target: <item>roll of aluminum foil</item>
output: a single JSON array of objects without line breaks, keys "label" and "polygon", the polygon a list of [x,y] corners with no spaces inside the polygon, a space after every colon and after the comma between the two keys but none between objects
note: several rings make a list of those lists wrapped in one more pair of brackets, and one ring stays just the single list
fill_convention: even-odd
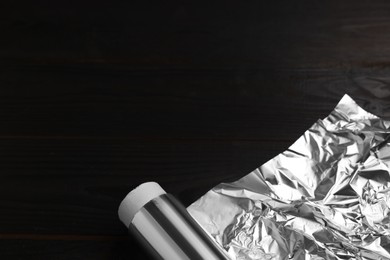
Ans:
[{"label": "roll of aluminum foil", "polygon": [[231,258],[238,260],[272,259],[276,260],[293,259],[350,259],[369,260],[390,259],[390,121],[385,121],[359,107],[350,97],[345,95],[328,117],[318,121],[285,151],[237,181],[218,185],[188,207],[189,212],[201,225],[228,253]]},{"label": "roll of aluminum foil", "polygon": [[138,238],[138,239],[155,259],[174,260],[227,260],[230,258],[223,249],[202,229],[190,215],[182,204],[171,195],[166,193],[157,183],[149,182],[141,185],[129,193],[121,203],[118,212],[121,221],[129,228],[129,232]]}]

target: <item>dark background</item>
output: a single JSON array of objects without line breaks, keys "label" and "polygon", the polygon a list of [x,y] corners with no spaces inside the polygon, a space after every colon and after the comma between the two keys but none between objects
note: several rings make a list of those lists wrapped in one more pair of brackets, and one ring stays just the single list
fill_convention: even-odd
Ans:
[{"label": "dark background", "polygon": [[216,184],[237,179],[284,150],[318,119],[326,116],[346,92],[366,110],[390,119],[390,1],[252,1],[222,1],[218,3],[191,1],[160,2],[128,1],[122,3],[86,1],[0,2],[0,259],[145,259],[144,253],[117,219],[117,208],[121,200],[129,191],[142,182],[155,180],[187,206]]}]

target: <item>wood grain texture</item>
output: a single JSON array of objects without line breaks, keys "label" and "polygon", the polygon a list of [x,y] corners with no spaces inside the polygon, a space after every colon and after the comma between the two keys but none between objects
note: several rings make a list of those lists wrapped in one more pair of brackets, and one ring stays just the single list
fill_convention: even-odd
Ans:
[{"label": "wood grain texture", "polygon": [[[0,247],[1,253],[3,259],[78,259],[82,260],[86,259],[91,260],[97,259],[101,260],[106,259],[144,259],[149,260],[147,252],[134,241],[131,238],[127,239],[118,239],[110,241],[82,240],[75,239],[69,240],[58,240],[51,238],[47,239],[26,239],[28,240],[22,239],[0,240]],[[130,250],[131,246],[138,250]]]},{"label": "wood grain texture", "polygon": [[68,1],[54,4],[48,1],[18,3],[9,1],[1,4],[2,18],[1,26],[4,39],[1,43],[3,57],[12,62],[51,64],[62,63],[87,63],[100,64],[113,63],[136,68],[174,67],[179,68],[265,68],[286,67],[303,68],[312,67],[321,68],[325,67],[386,65],[387,61],[386,54],[389,50],[389,20],[390,4],[386,1],[328,1],[324,3],[305,0],[299,1],[275,1],[268,3],[253,0],[242,2],[228,1],[209,3],[175,1],[155,3],[144,1],[113,2],[109,3],[101,1]]},{"label": "wood grain texture", "polygon": [[364,109],[390,120],[390,1],[253,1],[226,1],[222,3],[129,1],[125,2],[105,1],[28,2],[1,1],[0,9],[0,259],[146,259],[145,253],[127,233],[117,218],[117,206],[127,192],[144,181],[155,180],[187,206],[216,184],[237,179],[284,150],[318,119],[326,117],[344,94],[350,94]]},{"label": "wood grain texture", "polygon": [[[368,110],[379,115],[390,117],[390,108],[386,100],[390,94],[380,90],[389,86],[375,86],[381,81],[374,81],[387,75],[388,70],[376,70],[374,73],[364,69],[348,70],[341,69],[313,70],[256,70],[252,71],[222,70],[117,70],[110,68],[90,68],[86,66],[71,68],[53,68],[46,66],[29,67],[24,69],[6,69],[0,80],[3,87],[0,96],[2,107],[0,114],[3,125],[0,129],[1,136],[80,137],[108,137],[142,139],[245,139],[290,141],[295,139],[317,119],[325,117],[333,108],[345,93],[349,94]],[[285,132],[286,124],[295,130]]]}]

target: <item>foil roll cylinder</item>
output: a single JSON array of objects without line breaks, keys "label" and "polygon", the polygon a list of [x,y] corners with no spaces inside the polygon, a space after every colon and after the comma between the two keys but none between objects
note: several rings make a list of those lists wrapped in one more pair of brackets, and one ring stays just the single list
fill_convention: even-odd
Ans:
[{"label": "foil roll cylinder", "polygon": [[129,228],[129,232],[136,236],[153,257],[157,259],[176,260],[199,260],[203,259],[212,260],[225,260],[229,258],[223,250],[197,223],[189,214],[183,205],[171,195],[165,193],[157,183],[144,183],[128,194],[119,207],[119,216],[123,223]]}]

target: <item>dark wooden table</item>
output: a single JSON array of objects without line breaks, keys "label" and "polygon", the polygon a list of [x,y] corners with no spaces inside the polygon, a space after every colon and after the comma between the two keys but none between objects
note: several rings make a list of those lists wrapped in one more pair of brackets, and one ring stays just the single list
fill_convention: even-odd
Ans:
[{"label": "dark wooden table", "polygon": [[122,3],[86,1],[59,1],[32,2],[1,1],[0,6],[0,214],[0,259],[146,259],[143,252],[118,220],[117,208],[121,200],[129,191],[142,182],[155,180],[187,206],[219,182],[236,180],[284,150],[318,119],[326,116],[346,92],[367,110],[390,119],[390,1],[250,1],[222,1],[218,3],[191,1],[166,2],[126,1]]}]

